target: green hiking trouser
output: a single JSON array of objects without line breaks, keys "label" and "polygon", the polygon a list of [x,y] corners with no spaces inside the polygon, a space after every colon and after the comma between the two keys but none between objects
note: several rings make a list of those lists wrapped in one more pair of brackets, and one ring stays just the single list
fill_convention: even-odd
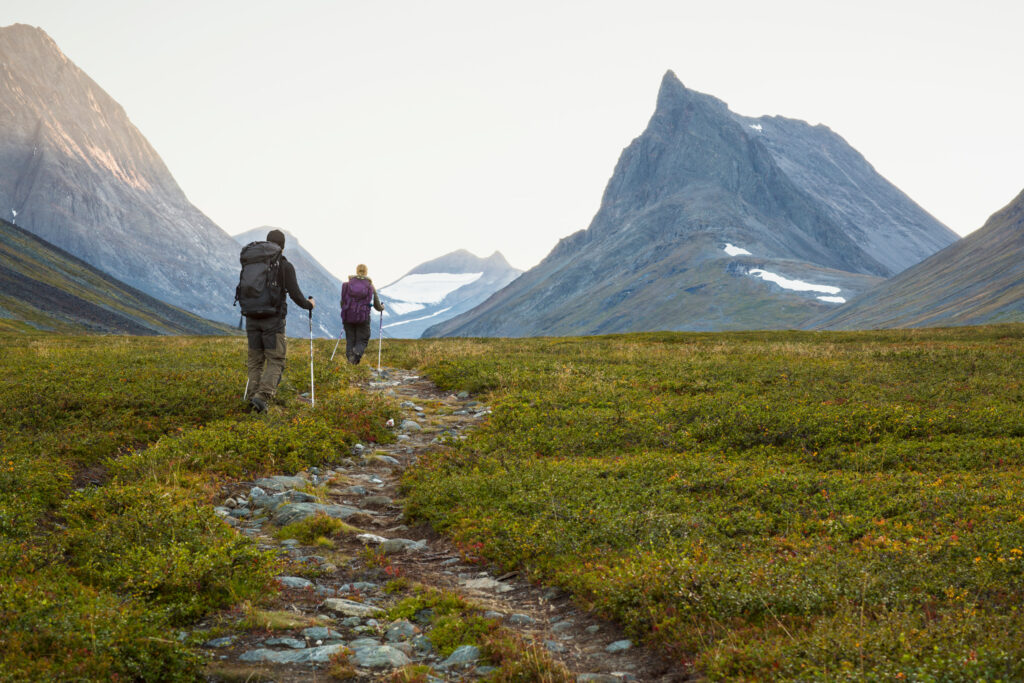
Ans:
[{"label": "green hiking trouser", "polygon": [[265,401],[273,398],[285,366],[286,350],[285,317],[246,318],[246,328],[248,340],[248,397],[258,396]]}]

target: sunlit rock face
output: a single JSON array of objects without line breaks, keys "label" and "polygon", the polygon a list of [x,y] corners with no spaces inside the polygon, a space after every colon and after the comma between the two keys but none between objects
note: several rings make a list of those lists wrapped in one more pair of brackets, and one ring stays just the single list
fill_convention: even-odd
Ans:
[{"label": "sunlit rock face", "polygon": [[646,130],[622,152],[591,226],[562,240],[542,262],[476,309],[426,331],[429,336],[510,336],[590,334],[648,330],[715,330],[792,327],[837,305],[957,240],[957,236],[875,172],[866,160],[830,129],[780,117],[747,118],[733,113],[719,99],[689,90],[669,71],[662,81],[655,111]]},{"label": "sunlit rock face", "polygon": [[239,270],[237,245],[227,234],[189,202],[154,149],[131,122],[121,106],[61,52],[52,39],[41,29],[20,25],[0,28],[0,215],[105,272],[157,298],[215,320],[237,322],[237,310],[231,307]]}]

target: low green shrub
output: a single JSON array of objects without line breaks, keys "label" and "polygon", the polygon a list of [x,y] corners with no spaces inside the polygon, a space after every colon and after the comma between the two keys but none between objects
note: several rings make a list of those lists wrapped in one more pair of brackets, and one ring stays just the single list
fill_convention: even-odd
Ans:
[{"label": "low green shrub", "polygon": [[64,542],[67,560],[74,574],[85,583],[143,601],[166,615],[172,623],[185,623],[214,609],[228,606],[248,597],[270,592],[276,567],[269,554],[258,551],[252,541],[235,533],[207,507],[200,507],[187,491],[154,486],[117,483],[73,495],[59,512],[67,528]]},{"label": "low green shrub", "polygon": [[13,575],[0,572],[0,681],[74,680],[89,681],[139,680],[152,681],[195,681],[198,677],[201,658],[174,637],[164,616],[143,604],[125,599],[106,590],[88,587],[67,576],[64,572],[44,569],[31,574]]}]

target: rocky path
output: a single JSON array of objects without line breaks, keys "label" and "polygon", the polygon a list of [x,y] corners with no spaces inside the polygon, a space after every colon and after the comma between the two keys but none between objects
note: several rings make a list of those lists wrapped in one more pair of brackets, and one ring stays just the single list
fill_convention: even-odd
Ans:
[{"label": "rocky path", "polygon": [[[358,445],[335,467],[281,475],[229,487],[219,513],[237,529],[288,560],[291,571],[277,578],[283,589],[273,605],[241,611],[204,624],[190,637],[200,639],[211,660],[206,676],[215,681],[291,681],[334,680],[329,671],[352,680],[474,681],[494,672],[475,647],[466,645],[443,657],[432,642],[429,609],[405,619],[389,621],[385,611],[410,594],[385,588],[417,584],[458,594],[477,607],[481,616],[495,620],[571,672],[569,680],[598,682],[685,680],[651,652],[630,643],[615,626],[577,610],[567,595],[557,589],[536,587],[513,573],[500,575],[486,567],[468,563],[456,549],[428,527],[410,528],[405,525],[397,489],[401,473],[442,438],[459,438],[491,412],[468,395],[445,395],[427,380],[409,371],[389,368],[366,384],[366,390],[384,392],[401,403],[403,413],[395,417],[398,442],[384,446]],[[326,515],[359,528],[328,543],[277,537],[280,527],[316,515]],[[403,670],[408,677],[394,677]]]}]

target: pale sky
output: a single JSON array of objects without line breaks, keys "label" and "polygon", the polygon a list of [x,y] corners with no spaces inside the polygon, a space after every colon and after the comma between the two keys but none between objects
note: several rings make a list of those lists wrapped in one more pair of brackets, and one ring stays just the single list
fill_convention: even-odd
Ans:
[{"label": "pale sky", "polygon": [[687,87],[716,96],[743,116],[780,115],[828,125],[865,156],[879,172],[958,234],[970,233],[1024,189],[1023,3],[1015,0],[862,0],[856,3],[815,0],[622,1],[350,0],[0,0],[0,26],[18,22],[43,27],[69,57],[114,98],[160,154],[191,201],[231,235],[265,224],[288,228],[330,270],[342,278],[364,261],[378,285],[392,281],[417,264],[461,247],[483,256],[500,249],[516,267],[529,268],[545,256],[560,238],[589,225],[621,150],[646,127],[663,73],[671,68]]}]

